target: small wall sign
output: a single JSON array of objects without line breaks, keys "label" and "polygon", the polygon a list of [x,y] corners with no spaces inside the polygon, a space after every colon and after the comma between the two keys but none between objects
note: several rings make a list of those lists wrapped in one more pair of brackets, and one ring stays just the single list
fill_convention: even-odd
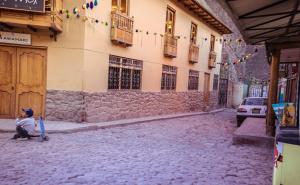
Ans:
[{"label": "small wall sign", "polygon": [[45,12],[45,0],[0,0],[0,8],[5,9],[21,10],[25,11],[36,12]]},{"label": "small wall sign", "polygon": [[31,34],[16,33],[10,32],[6,32],[0,31],[0,43],[16,44],[21,45],[31,45]]}]

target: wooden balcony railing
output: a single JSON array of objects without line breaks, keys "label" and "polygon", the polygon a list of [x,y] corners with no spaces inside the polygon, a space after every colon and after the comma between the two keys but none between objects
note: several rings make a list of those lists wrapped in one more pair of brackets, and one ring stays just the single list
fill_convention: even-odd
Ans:
[{"label": "wooden balcony railing", "polygon": [[212,51],[210,51],[209,56],[208,67],[211,68],[215,68],[216,66],[216,52]]},{"label": "wooden balcony railing", "polygon": [[175,58],[177,57],[177,42],[178,38],[173,36],[174,35],[165,35],[164,46],[164,54],[166,57]]},{"label": "wooden balcony railing", "polygon": [[199,54],[199,48],[198,46],[194,44],[190,44],[189,53],[189,62],[193,63],[197,63],[198,62]]},{"label": "wooden balcony railing", "polygon": [[111,30],[111,41],[115,44],[121,45],[126,47],[134,45],[133,44],[133,28],[134,20],[126,15],[122,14],[123,13],[115,12],[113,11],[111,14],[111,23],[112,21]]},{"label": "wooden balcony railing", "polygon": [[25,28],[23,27],[27,27],[33,30],[45,29],[53,31],[57,33],[62,32],[63,28],[63,19],[61,15],[59,15],[59,10],[63,9],[62,4],[63,6],[63,0],[46,0],[45,3],[45,12],[43,13],[39,13],[22,11],[18,10],[19,11],[12,10],[0,9],[0,23],[5,26],[9,28],[20,27]]}]

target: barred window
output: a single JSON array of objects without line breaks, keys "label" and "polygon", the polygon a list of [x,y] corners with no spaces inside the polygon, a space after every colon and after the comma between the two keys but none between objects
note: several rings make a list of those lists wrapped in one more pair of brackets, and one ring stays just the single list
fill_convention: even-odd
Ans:
[{"label": "barred window", "polygon": [[141,79],[143,66],[143,62],[139,60],[132,59],[111,55],[109,57],[109,72],[108,85],[108,89],[135,89],[137,90],[141,88]]},{"label": "barred window", "polygon": [[108,89],[119,89],[119,85],[120,73],[120,68],[116,67],[109,67],[109,78]]},{"label": "barred window", "polygon": [[177,67],[170,66],[164,65],[163,64],[162,71],[161,88],[163,90],[175,90],[176,88],[176,81],[177,71]]},{"label": "barred window", "polygon": [[188,90],[198,90],[199,84],[199,71],[191,70],[189,72]]},{"label": "barred window", "polygon": [[213,85],[213,90],[216,91],[218,90],[219,76],[219,75],[214,74]]}]

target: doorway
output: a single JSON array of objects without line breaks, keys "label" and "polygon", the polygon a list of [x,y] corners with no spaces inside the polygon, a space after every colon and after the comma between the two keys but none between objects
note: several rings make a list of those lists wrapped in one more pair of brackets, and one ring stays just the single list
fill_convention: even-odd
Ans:
[{"label": "doorway", "polygon": [[206,106],[209,106],[210,96],[210,75],[209,73],[205,73],[204,76],[204,102]]},{"label": "doorway", "polygon": [[227,105],[227,99],[228,83],[228,79],[220,79],[219,88],[219,97],[218,102],[220,106],[226,107]]},{"label": "doorway", "polygon": [[44,49],[26,48],[18,47],[0,46],[0,118],[14,118],[20,115],[22,111],[22,108],[26,108],[31,107],[34,111],[34,116],[45,116],[45,105],[46,83],[46,50]]}]

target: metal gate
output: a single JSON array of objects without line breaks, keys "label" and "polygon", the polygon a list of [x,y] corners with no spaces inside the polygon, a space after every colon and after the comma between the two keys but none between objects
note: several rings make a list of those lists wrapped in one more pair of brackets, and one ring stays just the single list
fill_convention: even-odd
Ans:
[{"label": "metal gate", "polygon": [[219,93],[218,104],[221,106],[227,106],[227,99],[228,83],[228,79],[220,79],[219,86]]}]

